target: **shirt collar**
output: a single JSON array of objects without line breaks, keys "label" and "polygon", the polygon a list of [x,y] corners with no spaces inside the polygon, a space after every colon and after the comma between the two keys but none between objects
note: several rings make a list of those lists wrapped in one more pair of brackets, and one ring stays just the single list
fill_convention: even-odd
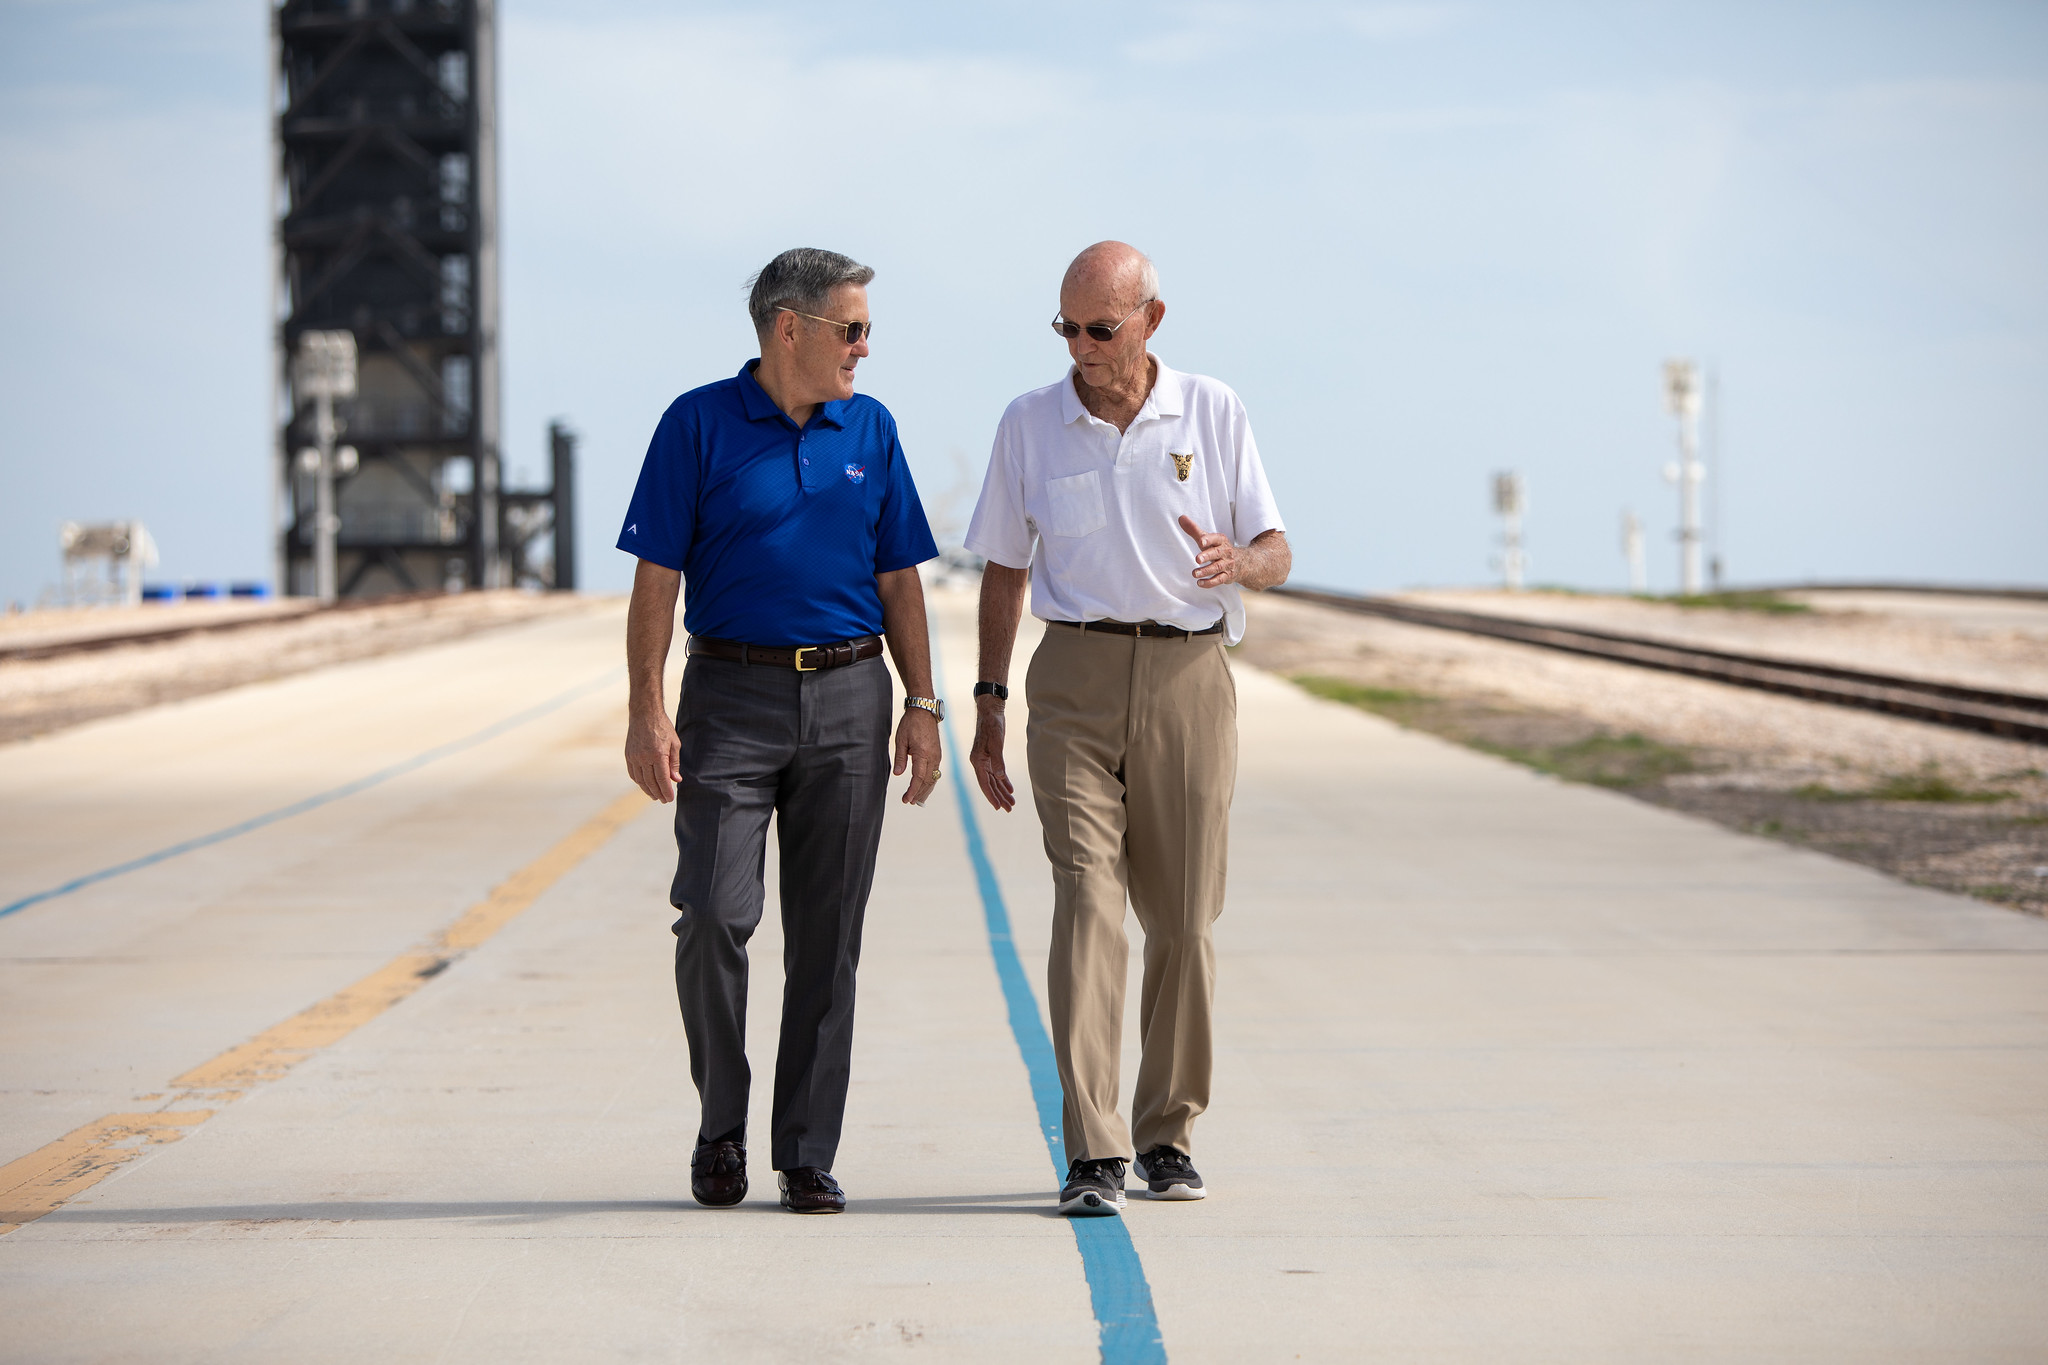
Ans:
[{"label": "shirt collar", "polygon": [[[1156,418],[1184,416],[1183,388],[1179,376],[1154,354],[1157,371],[1154,384],[1131,425]],[[1070,424],[1089,415],[1080,400],[1076,386],[1077,367],[1070,366],[1067,378],[1063,383],[1061,404],[1063,424]]]},{"label": "shirt collar", "polygon": [[[743,410],[748,420],[757,421],[786,416],[755,378],[754,372],[760,361],[756,358],[748,361],[738,374]],[[812,421],[843,429],[843,410],[846,400],[834,400],[821,404]]]},{"label": "shirt collar", "polygon": [[1152,391],[1148,398],[1148,404],[1154,407],[1154,416],[1179,418],[1184,415],[1184,387],[1179,373],[1172,370],[1161,360],[1154,356],[1157,367],[1157,374]]}]

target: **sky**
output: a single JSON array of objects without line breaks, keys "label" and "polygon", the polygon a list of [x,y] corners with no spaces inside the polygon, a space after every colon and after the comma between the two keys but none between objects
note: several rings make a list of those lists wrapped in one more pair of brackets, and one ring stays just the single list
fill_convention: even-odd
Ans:
[{"label": "sky", "polygon": [[[1527,481],[1530,581],[1598,590],[1627,583],[1618,527],[1627,508],[1648,525],[1652,588],[1675,589],[1677,493],[1661,476],[1676,447],[1658,373],[1666,357],[1696,357],[1715,377],[1708,530],[1732,584],[1864,580],[2048,584],[2048,7],[2035,3],[1389,3],[683,4],[628,0],[500,0],[506,469],[542,477],[546,422],[561,417],[582,435],[581,524],[586,586],[623,591],[632,562],[611,548],[649,434],[676,394],[733,373],[754,353],[743,283],[786,246],[829,246],[872,265],[876,341],[859,383],[895,413],[936,530],[957,540],[1008,399],[1061,377],[1066,353],[1047,327],[1067,260],[1103,237],[1133,241],[1157,261],[1168,313],[1153,350],[1175,368],[1217,376],[1244,397],[1296,554],[1296,583],[1366,590],[1489,582],[1498,552],[1490,475],[1515,468]],[[0,0],[0,600],[30,602],[59,577],[58,523],[140,516],[161,546],[163,580],[263,579],[269,572],[267,29],[261,0]]]}]

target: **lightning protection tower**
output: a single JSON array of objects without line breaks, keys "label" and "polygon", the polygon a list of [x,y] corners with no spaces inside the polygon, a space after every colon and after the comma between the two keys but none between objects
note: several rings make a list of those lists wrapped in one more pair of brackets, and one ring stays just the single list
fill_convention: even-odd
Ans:
[{"label": "lightning protection tower", "polygon": [[1663,368],[1667,408],[1678,421],[1679,460],[1666,466],[1665,478],[1680,488],[1680,525],[1679,529],[1681,594],[1690,597],[1702,593],[1702,540],[1699,496],[1705,470],[1698,458],[1698,421],[1703,403],[1699,366],[1688,359],[1667,360]]},{"label": "lightning protection tower", "polygon": [[1494,510],[1503,520],[1502,549],[1499,564],[1503,574],[1503,586],[1507,591],[1518,592],[1522,590],[1526,562],[1523,543],[1522,524],[1526,501],[1525,483],[1519,471],[1496,472],[1493,479]]},{"label": "lightning protection tower", "polygon": [[277,543],[277,582],[284,593],[315,592],[318,478],[297,453],[315,446],[315,403],[295,388],[294,359],[307,332],[352,332],[359,357],[356,393],[337,408],[343,438],[359,455],[333,495],[338,522],[334,587],[343,596],[503,584],[509,575],[501,553],[495,89],[495,0],[273,0],[276,306],[275,372],[279,398],[276,473],[282,527]]}]

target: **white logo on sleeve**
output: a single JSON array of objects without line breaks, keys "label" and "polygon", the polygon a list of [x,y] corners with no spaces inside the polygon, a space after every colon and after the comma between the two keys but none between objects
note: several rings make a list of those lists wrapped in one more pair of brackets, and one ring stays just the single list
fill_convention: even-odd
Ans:
[{"label": "white logo on sleeve", "polygon": [[628,534],[633,534],[637,533],[637,524],[629,524],[627,531]]}]

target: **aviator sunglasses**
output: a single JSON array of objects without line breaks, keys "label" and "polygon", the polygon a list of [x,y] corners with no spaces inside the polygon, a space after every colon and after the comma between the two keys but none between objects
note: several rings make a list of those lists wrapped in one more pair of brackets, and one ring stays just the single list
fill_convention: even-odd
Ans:
[{"label": "aviator sunglasses", "polygon": [[806,313],[784,306],[779,311],[788,311],[797,316],[821,322],[839,329],[844,333],[846,344],[857,345],[864,339],[873,336],[873,323],[860,321],[842,322]]},{"label": "aviator sunglasses", "polygon": [[1050,325],[1063,338],[1072,340],[1085,331],[1090,338],[1099,342],[1110,342],[1118,330],[1137,312],[1154,300],[1147,299],[1140,302],[1113,326],[1102,324],[1081,324],[1065,320],[1057,314]]}]

